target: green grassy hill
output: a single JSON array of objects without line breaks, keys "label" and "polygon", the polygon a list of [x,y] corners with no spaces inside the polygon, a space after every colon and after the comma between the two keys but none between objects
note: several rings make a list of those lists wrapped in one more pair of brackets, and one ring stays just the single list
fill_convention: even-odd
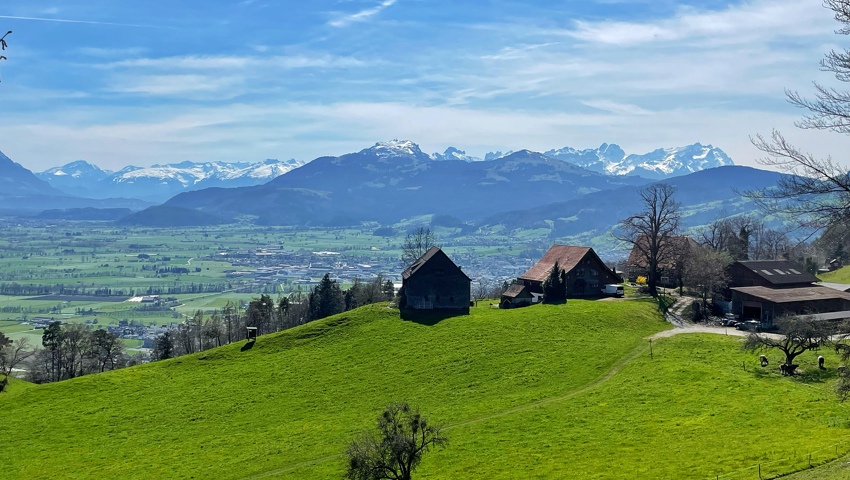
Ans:
[{"label": "green grassy hill", "polygon": [[819,274],[818,276],[821,280],[825,282],[842,283],[850,283],[850,266],[846,266],[832,272]]},{"label": "green grassy hill", "polygon": [[[712,478],[729,473],[725,478],[755,478],[754,465],[765,462],[765,474],[785,472],[802,467],[800,456],[850,439],[850,407],[837,403],[831,390],[834,371],[817,372],[814,353],[799,357],[806,375],[792,380],[758,367],[755,355],[742,353],[737,338],[712,335],[680,336],[653,342],[652,360],[646,336],[666,328],[653,303],[636,301],[610,302],[573,301],[561,306],[543,305],[508,311],[478,307],[468,316],[447,319],[434,324],[405,321],[384,305],[370,306],[260,339],[250,350],[242,343],[182,358],[53,384],[17,389],[0,396],[0,435],[5,440],[0,469],[6,478],[339,478],[344,470],[343,452],[353,435],[372,426],[380,410],[390,401],[409,400],[446,429],[451,445],[427,456],[416,478]],[[836,358],[822,351],[832,366]]]}]

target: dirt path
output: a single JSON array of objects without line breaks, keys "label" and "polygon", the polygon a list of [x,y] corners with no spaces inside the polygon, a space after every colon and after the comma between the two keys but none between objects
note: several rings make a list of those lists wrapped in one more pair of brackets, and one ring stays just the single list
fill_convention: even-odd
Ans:
[{"label": "dirt path", "polygon": [[[689,320],[685,317],[686,311],[696,298],[684,296],[677,299],[676,303],[671,307],[665,317],[668,322],[672,324],[675,328],[656,333],[646,338],[653,340],[661,338],[668,338],[679,334],[698,333],[707,333],[741,337],[746,337],[751,332],[738,330],[733,327],[719,327],[696,324]],[[774,334],[762,333],[762,335],[777,339],[781,339],[780,335]]]}]

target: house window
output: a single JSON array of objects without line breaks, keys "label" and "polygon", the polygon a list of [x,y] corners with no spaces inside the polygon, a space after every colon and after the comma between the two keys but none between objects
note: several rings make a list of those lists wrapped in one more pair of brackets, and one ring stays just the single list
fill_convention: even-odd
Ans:
[{"label": "house window", "polygon": [[599,287],[599,285],[598,281],[591,281],[590,284],[590,288],[595,289]]},{"label": "house window", "polygon": [[599,272],[597,270],[593,269],[590,270],[590,275],[593,277],[595,277],[599,275]]},{"label": "house window", "polygon": [[576,270],[576,276],[581,277],[583,277],[585,274],[585,272],[583,268],[581,268]]}]

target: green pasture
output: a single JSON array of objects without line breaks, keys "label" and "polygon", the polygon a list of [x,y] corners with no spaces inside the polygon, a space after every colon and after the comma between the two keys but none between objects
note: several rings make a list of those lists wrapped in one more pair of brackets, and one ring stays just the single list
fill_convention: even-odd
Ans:
[{"label": "green pasture", "polygon": [[14,391],[0,397],[5,420],[0,427],[7,446],[0,460],[0,469],[11,478],[85,477],[134,478],[340,478],[345,465],[342,453],[353,436],[372,425],[385,403],[404,400],[416,403],[433,421],[444,424],[450,447],[428,454],[416,478],[565,478],[588,479],[659,478],[758,478],[755,469],[761,463],[767,476],[803,468],[801,455],[816,452],[815,463],[836,457],[822,452],[850,438],[850,406],[838,403],[832,391],[837,359],[832,351],[821,351],[830,369],[818,371],[815,352],[800,356],[802,375],[791,380],[759,366],[755,354],[741,352],[739,338],[716,335],[683,335],[654,341],[652,359],[645,337],[668,327],[650,301],[597,302],[572,300],[566,305],[539,305],[523,309],[497,310],[483,304],[464,317],[404,319],[385,305],[370,306],[259,339],[252,347],[242,342],[191,356]]},{"label": "green pasture", "polygon": [[825,282],[850,284],[850,266],[846,266],[832,272],[824,273],[819,274],[818,276],[821,280]]}]

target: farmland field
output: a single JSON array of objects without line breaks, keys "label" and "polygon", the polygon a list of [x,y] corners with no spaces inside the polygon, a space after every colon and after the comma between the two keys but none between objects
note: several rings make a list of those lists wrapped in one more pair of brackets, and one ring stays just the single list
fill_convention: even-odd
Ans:
[{"label": "farmland field", "polygon": [[[815,352],[800,356],[802,375],[791,380],[759,366],[755,355],[740,351],[740,339],[718,335],[682,335],[654,341],[652,359],[645,337],[668,327],[653,303],[642,301],[603,302],[573,301],[561,306],[540,305],[514,311],[475,307],[470,315],[420,323],[400,320],[397,311],[377,304],[261,338],[251,349],[242,342],[190,356],[56,383],[15,390],[0,398],[0,407],[8,419],[1,428],[8,441],[0,466],[12,478],[91,477],[339,478],[345,465],[341,455],[352,436],[370,426],[384,404],[405,399],[418,405],[432,420],[445,425],[450,445],[427,456],[417,474],[417,478],[716,478],[756,478],[759,464],[766,477],[803,468],[810,452],[818,464],[850,450],[850,406],[839,403],[832,392],[835,370],[818,371]],[[837,361],[832,351],[821,351],[830,366]]]}]

